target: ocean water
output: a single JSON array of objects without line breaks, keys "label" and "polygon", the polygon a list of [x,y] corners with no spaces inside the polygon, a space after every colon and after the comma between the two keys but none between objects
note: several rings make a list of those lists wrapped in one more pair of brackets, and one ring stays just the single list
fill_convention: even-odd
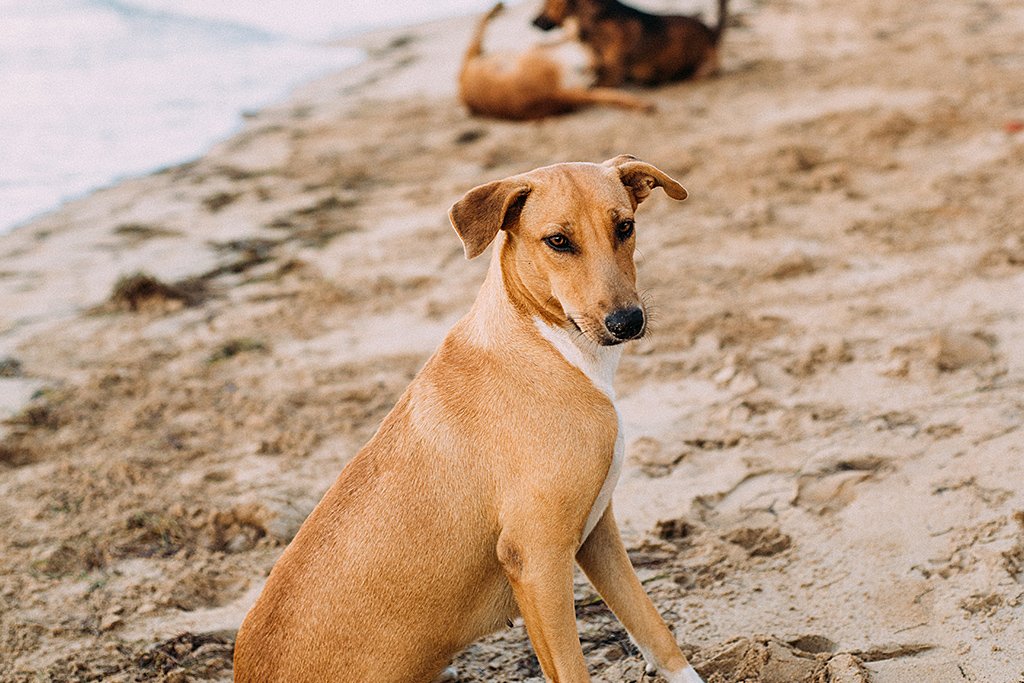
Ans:
[{"label": "ocean water", "polygon": [[375,27],[404,24],[485,9],[491,0],[423,0],[393,4],[375,0],[0,0],[0,233],[66,201],[118,180],[195,158],[241,125],[241,113],[281,100],[297,85],[359,62],[364,56],[356,50],[328,45],[331,40]]}]

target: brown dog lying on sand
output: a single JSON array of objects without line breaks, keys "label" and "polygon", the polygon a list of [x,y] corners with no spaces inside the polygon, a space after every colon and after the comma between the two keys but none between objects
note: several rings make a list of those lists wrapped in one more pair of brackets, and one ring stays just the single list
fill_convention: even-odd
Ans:
[{"label": "brown dog lying on sand", "polygon": [[545,0],[544,7],[533,23],[543,30],[551,30],[572,17],[578,22],[579,39],[594,52],[598,86],[613,87],[628,82],[645,85],[654,85],[666,82],[707,76],[717,71],[719,64],[717,49],[725,28],[727,16],[727,0],[718,0],[719,17],[715,28],[710,28],[695,17],[679,15],[657,15],[644,12],[614,0]]},{"label": "brown dog lying on sand", "polygon": [[681,184],[651,165],[624,154],[602,163],[559,163],[478,186],[451,207],[449,217],[471,259],[495,241],[487,276],[470,311],[456,324],[401,397],[374,436],[346,466],[275,565],[262,592],[238,632],[234,656],[237,683],[425,683],[435,679],[464,647],[521,615],[547,681],[585,683],[590,680],[576,625],[572,574],[577,563],[634,640],[649,665],[671,683],[701,683],[632,569],[612,512],[611,499],[626,452],[612,381],[625,342],[644,336],[647,317],[636,287],[634,212],[657,186],[676,200],[687,197]]},{"label": "brown dog lying on sand", "polygon": [[466,52],[459,78],[461,100],[473,114],[505,119],[526,120],[566,113],[588,105],[602,104],[647,111],[654,110],[651,103],[622,91],[608,88],[567,87],[563,83],[563,68],[544,46],[533,47],[518,55],[483,55],[482,43],[488,22],[504,8],[501,2],[482,18]]}]

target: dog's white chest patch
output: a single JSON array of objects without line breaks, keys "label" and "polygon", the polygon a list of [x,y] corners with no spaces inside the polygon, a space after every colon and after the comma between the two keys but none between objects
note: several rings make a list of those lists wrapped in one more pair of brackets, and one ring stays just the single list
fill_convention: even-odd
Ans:
[{"label": "dog's white chest patch", "polygon": [[613,457],[605,480],[597,496],[586,521],[583,532],[583,541],[587,538],[607,508],[611,500],[613,492],[620,475],[624,458],[625,446],[621,419],[616,408],[618,420],[618,425]]},{"label": "dog's white chest patch", "polygon": [[613,380],[622,352],[622,346],[603,347],[569,334],[564,330],[551,326],[536,318],[536,324],[542,336],[550,342],[563,356],[569,363],[582,371],[600,391],[608,397],[616,411],[617,421],[617,431],[612,460],[606,477],[585,522],[583,533],[583,541],[587,538],[607,508],[620,475],[624,459],[625,445],[621,419],[615,401]]}]

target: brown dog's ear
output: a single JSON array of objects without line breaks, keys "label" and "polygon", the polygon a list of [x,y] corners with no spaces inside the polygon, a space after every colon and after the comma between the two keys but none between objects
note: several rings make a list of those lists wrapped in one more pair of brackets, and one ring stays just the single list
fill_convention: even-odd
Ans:
[{"label": "brown dog's ear", "polygon": [[677,200],[684,200],[687,196],[687,191],[675,180],[656,167],[640,160],[633,156],[624,154],[605,161],[603,165],[615,168],[619,171],[620,178],[631,196],[634,207],[646,199],[655,187],[662,187],[668,196]]},{"label": "brown dog's ear", "polygon": [[506,229],[514,224],[531,189],[530,185],[521,179],[511,178],[484,184],[473,189],[451,207],[449,214],[450,222],[464,244],[466,258],[471,259],[481,254],[494,238],[499,229]]},{"label": "brown dog's ear", "polygon": [[541,12],[537,15],[533,21],[533,25],[542,30],[548,31],[556,27],[561,26],[568,17],[570,10],[570,4],[568,0],[545,0]]}]

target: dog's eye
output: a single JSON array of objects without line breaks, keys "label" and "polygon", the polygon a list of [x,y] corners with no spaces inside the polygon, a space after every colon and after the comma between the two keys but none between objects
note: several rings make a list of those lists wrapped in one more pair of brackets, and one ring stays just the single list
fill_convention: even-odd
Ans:
[{"label": "dog's eye", "polygon": [[565,235],[559,234],[555,234],[547,237],[543,240],[549,247],[556,251],[563,252],[569,252],[573,251],[573,245]]},{"label": "dog's eye", "polygon": [[634,232],[634,220],[625,220],[620,222],[616,226],[616,233],[619,238],[623,240],[628,239]]}]

